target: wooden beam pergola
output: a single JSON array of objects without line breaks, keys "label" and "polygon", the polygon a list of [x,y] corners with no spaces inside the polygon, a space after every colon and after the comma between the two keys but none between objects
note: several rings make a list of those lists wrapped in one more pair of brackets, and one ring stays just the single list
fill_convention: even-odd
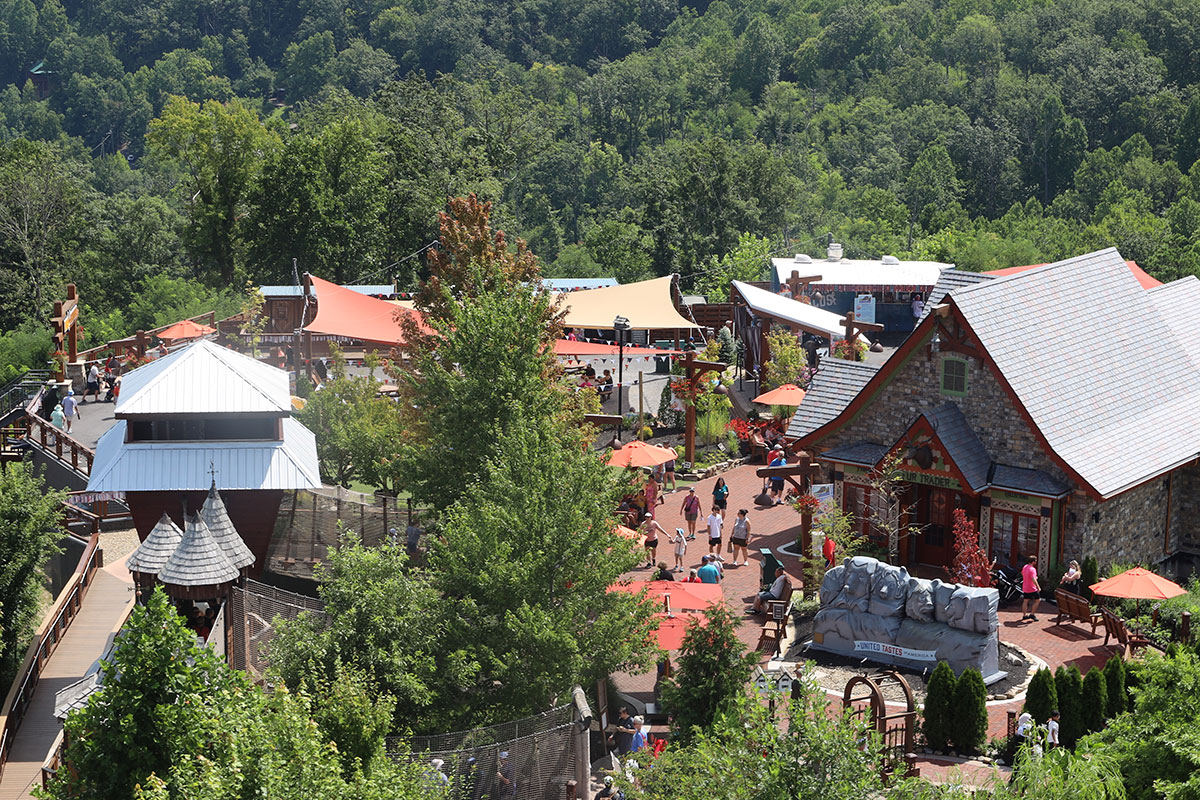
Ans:
[{"label": "wooden beam pergola", "polygon": [[696,360],[694,352],[688,351],[683,360],[688,397],[685,405],[686,409],[685,414],[686,425],[685,436],[685,460],[690,464],[694,463],[696,415],[695,410],[695,402],[696,390],[700,380],[706,373],[714,371],[722,374],[729,366],[723,362],[713,362]]}]

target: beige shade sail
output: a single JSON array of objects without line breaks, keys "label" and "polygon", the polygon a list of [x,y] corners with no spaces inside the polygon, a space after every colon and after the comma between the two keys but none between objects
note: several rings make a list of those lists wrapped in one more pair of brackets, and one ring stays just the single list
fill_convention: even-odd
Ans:
[{"label": "beige shade sail", "polygon": [[702,327],[678,314],[671,296],[671,277],[667,276],[637,283],[572,292],[561,297],[566,314],[564,324],[571,328],[612,329],[615,318],[620,315],[628,319],[632,330],[696,329]]}]

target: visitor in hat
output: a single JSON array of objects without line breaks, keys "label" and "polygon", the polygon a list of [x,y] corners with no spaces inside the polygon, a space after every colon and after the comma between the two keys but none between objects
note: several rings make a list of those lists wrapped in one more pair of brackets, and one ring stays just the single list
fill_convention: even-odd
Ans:
[{"label": "visitor in hat", "polygon": [[[784,479],[780,477],[771,477],[769,480],[769,495],[773,504],[777,504],[781,502],[784,491]],[[786,456],[782,446],[776,445],[772,451],[772,458],[768,465],[772,467],[785,466],[787,463]]]},{"label": "visitor in hat", "polygon": [[57,403],[49,415],[51,423],[53,426],[60,430],[65,430],[65,417],[63,407],[61,403]]},{"label": "visitor in hat", "polygon": [[707,584],[720,584],[721,574],[712,556],[706,554],[702,558],[702,566],[697,570],[697,574],[701,582]]},{"label": "visitor in hat", "polygon": [[688,529],[688,539],[693,540],[696,538],[696,528],[701,506],[700,498],[696,495],[694,487],[689,487],[688,491],[683,500],[680,511],[684,516]]},{"label": "visitor in hat", "polygon": [[70,434],[75,420],[79,416],[78,405],[73,390],[68,390],[67,395],[63,400],[61,406],[65,419],[65,431]]},{"label": "visitor in hat", "polygon": [[53,380],[48,380],[41,399],[41,418],[47,420],[51,419],[52,413],[60,402],[60,396],[58,388],[56,384]]},{"label": "visitor in hat", "polygon": [[509,798],[517,796],[517,785],[515,779],[515,770],[509,759],[509,751],[500,751],[496,785],[493,796],[497,798]]}]

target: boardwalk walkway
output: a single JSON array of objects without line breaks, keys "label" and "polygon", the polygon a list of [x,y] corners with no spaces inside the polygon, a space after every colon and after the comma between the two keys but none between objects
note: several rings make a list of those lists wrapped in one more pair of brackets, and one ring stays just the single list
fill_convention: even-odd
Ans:
[{"label": "boardwalk walkway", "polygon": [[29,792],[41,781],[41,767],[62,726],[53,716],[55,696],[58,691],[86,676],[108,646],[114,631],[134,597],[132,585],[104,570],[98,570],[79,614],[52,655],[33,694],[33,700],[25,718],[17,732],[9,760],[0,779],[0,800],[14,800],[33,796]]}]

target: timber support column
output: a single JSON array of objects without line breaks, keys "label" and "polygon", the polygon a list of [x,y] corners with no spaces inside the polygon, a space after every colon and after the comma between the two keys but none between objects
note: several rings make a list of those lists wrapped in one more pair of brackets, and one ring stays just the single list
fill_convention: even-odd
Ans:
[{"label": "timber support column", "polygon": [[711,370],[722,374],[729,366],[722,362],[712,362],[695,360],[695,352],[689,350],[684,357],[685,377],[687,396],[685,400],[685,459],[689,465],[694,464],[695,444],[695,400],[698,393],[698,387],[700,379]]}]

